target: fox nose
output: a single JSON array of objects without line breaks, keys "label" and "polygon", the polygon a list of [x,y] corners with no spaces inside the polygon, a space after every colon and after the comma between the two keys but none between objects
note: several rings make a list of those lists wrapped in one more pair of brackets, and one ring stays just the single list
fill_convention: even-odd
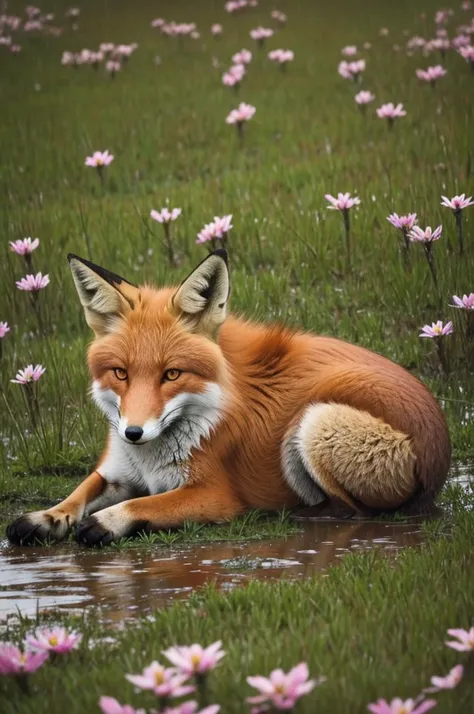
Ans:
[{"label": "fox nose", "polygon": [[135,442],[139,440],[143,435],[143,430],[141,427],[137,426],[130,426],[125,429],[125,435],[127,439],[133,442]]}]

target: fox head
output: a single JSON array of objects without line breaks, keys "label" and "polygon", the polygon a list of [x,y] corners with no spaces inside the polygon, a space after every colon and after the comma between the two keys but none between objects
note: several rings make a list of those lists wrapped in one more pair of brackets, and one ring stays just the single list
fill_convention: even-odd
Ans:
[{"label": "fox head", "polygon": [[190,427],[200,423],[202,435],[207,434],[218,418],[226,380],[225,361],[216,341],[219,329],[225,319],[229,290],[229,279],[226,251],[219,250],[209,255],[177,288],[155,289],[149,286],[137,287],[123,278],[75,255],[68,256],[76,288],[88,323],[96,336],[88,350],[88,361],[93,380],[92,396],[122,439],[130,444],[142,445],[159,437],[179,420],[187,419]]}]

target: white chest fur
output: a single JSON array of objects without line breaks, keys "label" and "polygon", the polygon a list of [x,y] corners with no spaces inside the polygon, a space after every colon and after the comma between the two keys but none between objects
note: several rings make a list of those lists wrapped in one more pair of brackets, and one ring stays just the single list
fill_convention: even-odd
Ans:
[{"label": "white chest fur", "polygon": [[109,390],[102,390],[96,382],[93,386],[93,398],[108,418],[110,425],[110,431],[107,454],[97,470],[108,482],[128,482],[145,494],[157,494],[178,488],[186,483],[189,473],[192,450],[201,447],[203,442],[210,437],[212,431],[220,419],[223,398],[221,389],[214,383],[209,383],[202,393],[182,393],[168,403],[160,416],[154,422],[153,430],[154,438],[146,443],[136,444],[127,443],[120,434],[122,430],[118,417],[120,404],[116,395]]}]

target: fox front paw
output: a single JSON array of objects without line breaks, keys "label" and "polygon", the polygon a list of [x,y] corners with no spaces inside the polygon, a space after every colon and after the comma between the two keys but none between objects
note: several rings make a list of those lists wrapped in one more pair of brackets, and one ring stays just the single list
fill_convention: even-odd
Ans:
[{"label": "fox front paw", "polygon": [[76,539],[81,543],[87,546],[96,547],[101,547],[119,539],[124,536],[130,535],[133,531],[133,522],[128,515],[122,503],[99,511],[94,514],[82,520],[78,525],[76,533]]},{"label": "fox front paw", "polygon": [[82,520],[79,524],[76,531],[76,540],[80,543],[90,547],[101,547],[110,544],[114,539],[114,533],[105,526],[101,524],[94,514]]},{"label": "fox front paw", "polygon": [[7,527],[6,532],[7,537],[10,542],[16,545],[32,545],[49,541],[58,541],[67,537],[72,525],[70,514],[59,511],[55,512],[52,508],[50,511],[42,511],[34,512],[22,515]]}]

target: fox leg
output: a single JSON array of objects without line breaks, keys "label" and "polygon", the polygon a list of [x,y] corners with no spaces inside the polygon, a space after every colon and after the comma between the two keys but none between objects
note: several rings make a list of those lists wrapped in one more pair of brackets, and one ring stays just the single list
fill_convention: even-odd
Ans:
[{"label": "fox leg", "polygon": [[132,499],[97,512],[81,521],[77,531],[77,539],[84,544],[92,546],[101,546],[141,530],[155,530],[181,527],[187,520],[202,523],[227,521],[244,510],[243,506],[233,494],[229,491],[210,486],[190,485],[161,494]]},{"label": "fox leg", "polygon": [[72,527],[78,523],[85,513],[90,513],[130,497],[131,493],[129,488],[123,484],[109,483],[95,470],[63,501],[50,509],[24,514],[7,527],[7,536],[11,543],[26,545],[49,539],[56,540],[62,540],[67,536]]},{"label": "fox leg", "polygon": [[409,437],[367,412],[343,404],[319,403],[308,407],[293,426],[286,438],[283,448],[283,469],[285,480],[308,506],[322,502],[322,493],[330,500],[343,505],[354,513],[367,514],[374,511],[392,510],[402,505],[414,492],[416,487],[415,470],[415,457]]}]

